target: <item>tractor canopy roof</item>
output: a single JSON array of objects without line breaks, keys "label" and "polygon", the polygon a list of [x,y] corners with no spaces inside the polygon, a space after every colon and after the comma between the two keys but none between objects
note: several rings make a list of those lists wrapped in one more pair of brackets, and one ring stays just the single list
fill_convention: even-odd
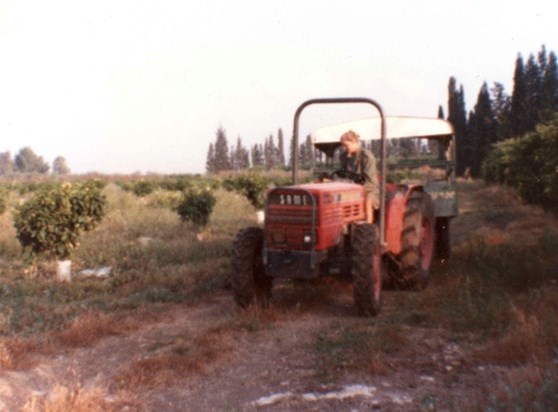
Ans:
[{"label": "tractor canopy roof", "polygon": [[[393,116],[391,117],[386,117],[386,139],[409,138],[437,138],[442,139],[451,137],[454,132],[452,125],[446,120],[434,118],[406,117]],[[323,148],[340,145],[340,136],[350,130],[358,134],[363,141],[373,140],[377,140],[381,139],[380,117],[373,117],[336,124],[319,128],[313,131],[311,137],[313,144],[319,148]]]}]

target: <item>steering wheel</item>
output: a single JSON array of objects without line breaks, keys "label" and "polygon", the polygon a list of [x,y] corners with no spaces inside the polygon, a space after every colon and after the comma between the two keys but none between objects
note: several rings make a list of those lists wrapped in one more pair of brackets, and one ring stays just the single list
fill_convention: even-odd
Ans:
[{"label": "steering wheel", "polygon": [[364,184],[365,180],[364,176],[362,174],[342,169],[340,169],[332,172],[329,176],[330,179],[333,180],[337,177],[341,179],[346,179],[351,180],[355,183],[360,184]]}]

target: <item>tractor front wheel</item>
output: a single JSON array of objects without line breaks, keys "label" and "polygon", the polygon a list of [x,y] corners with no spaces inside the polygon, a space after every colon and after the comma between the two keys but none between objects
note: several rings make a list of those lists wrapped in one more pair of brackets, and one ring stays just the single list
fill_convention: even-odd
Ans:
[{"label": "tractor front wheel", "polygon": [[378,233],[376,226],[368,223],[359,223],[352,226],[352,244],[353,256],[352,260],[353,290],[355,304],[358,316],[375,316],[380,313],[382,298],[381,254]]},{"label": "tractor front wheel", "polygon": [[404,214],[403,229],[401,235],[401,244],[402,248],[399,257],[400,270],[396,279],[396,284],[400,287],[406,289],[422,289],[427,286],[429,280],[434,246],[434,222],[433,203],[431,197],[426,193],[417,191],[412,193],[408,198]]},{"label": "tractor front wheel", "polygon": [[261,228],[251,227],[239,231],[234,240],[233,247],[233,271],[231,279],[235,300],[239,306],[246,308],[256,300],[257,304],[264,307],[268,306],[271,297],[272,283],[272,278],[265,275],[262,259],[263,236],[263,232]]}]

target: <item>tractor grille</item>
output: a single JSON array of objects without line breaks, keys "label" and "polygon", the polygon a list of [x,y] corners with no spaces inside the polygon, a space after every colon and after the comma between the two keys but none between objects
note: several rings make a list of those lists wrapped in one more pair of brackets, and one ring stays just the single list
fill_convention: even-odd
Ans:
[{"label": "tractor grille", "polygon": [[312,229],[312,208],[293,207],[288,209],[282,208],[278,210],[270,206],[266,216],[266,246],[276,249],[303,250],[310,250],[315,239],[316,233]]},{"label": "tractor grille", "polygon": [[306,208],[294,207],[287,210],[283,208],[278,209],[271,207],[268,210],[266,217],[267,222],[272,223],[305,223],[312,224],[312,210],[310,207]]}]

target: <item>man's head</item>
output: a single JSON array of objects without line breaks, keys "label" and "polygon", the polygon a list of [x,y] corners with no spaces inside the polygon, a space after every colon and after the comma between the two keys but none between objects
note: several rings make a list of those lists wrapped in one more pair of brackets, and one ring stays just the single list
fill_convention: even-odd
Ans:
[{"label": "man's head", "polygon": [[342,146],[347,153],[351,155],[356,154],[360,148],[360,138],[358,134],[351,130],[349,130],[341,136],[340,141]]}]

